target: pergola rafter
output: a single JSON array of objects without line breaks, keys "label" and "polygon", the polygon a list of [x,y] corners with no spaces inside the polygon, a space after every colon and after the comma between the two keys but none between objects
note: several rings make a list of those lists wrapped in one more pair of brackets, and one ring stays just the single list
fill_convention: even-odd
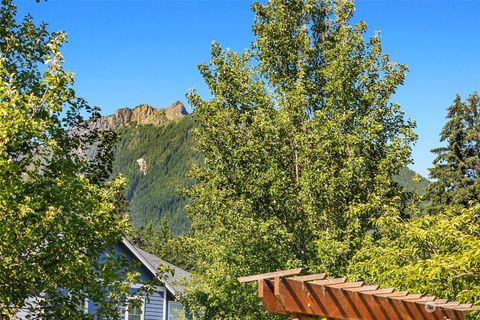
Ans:
[{"label": "pergola rafter", "polygon": [[307,319],[311,317],[326,317],[332,319],[359,320],[465,320],[465,312],[480,310],[480,307],[437,298],[433,296],[424,296],[420,294],[410,294],[406,291],[397,291],[392,288],[381,288],[377,285],[366,285],[362,282],[347,282],[345,278],[327,279],[327,274],[303,275],[304,269],[300,268],[238,278],[239,283],[258,282],[258,295],[269,313],[290,315],[295,319]]}]

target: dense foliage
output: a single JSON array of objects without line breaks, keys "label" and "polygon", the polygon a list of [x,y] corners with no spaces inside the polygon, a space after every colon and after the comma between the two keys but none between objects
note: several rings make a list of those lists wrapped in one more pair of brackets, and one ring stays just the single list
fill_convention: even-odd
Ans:
[{"label": "dense foliage", "polygon": [[[455,216],[448,210],[440,214],[427,216],[407,222],[393,220],[391,216],[383,226],[384,236],[380,241],[375,241],[372,236],[366,241],[366,245],[356,254],[350,265],[349,272],[351,279],[361,279],[371,283],[379,283],[386,287],[393,287],[451,299],[455,301],[469,302],[479,304],[480,297],[480,204],[464,210]],[[478,315],[471,315],[472,318],[479,319]]]},{"label": "dense foliage", "polygon": [[[479,96],[474,92],[464,103],[459,96],[448,110],[447,122],[441,134],[442,147],[434,150],[437,155],[431,174],[433,184],[405,168],[410,160],[410,145],[415,139],[412,122],[406,121],[398,105],[389,102],[397,87],[403,83],[406,67],[390,61],[382,51],[378,33],[367,39],[365,22],[350,24],[354,9],[352,0],[271,0],[265,4],[255,3],[254,44],[241,55],[213,43],[211,64],[199,66],[213,98],[203,100],[195,90],[188,95],[196,114],[160,126],[131,124],[120,130],[116,145],[114,133],[91,128],[99,113],[74,94],[72,75],[63,69],[60,48],[66,39],[63,33],[48,34],[44,25],[36,26],[28,16],[21,24],[16,21],[16,7],[8,0],[0,5],[0,248],[0,318],[15,315],[22,306],[30,307],[39,319],[86,319],[94,316],[82,313],[85,297],[98,304],[97,317],[118,318],[124,295],[138,275],[127,268],[124,261],[105,250],[130,231],[124,194],[130,204],[130,219],[138,229],[129,238],[138,246],[192,271],[193,280],[184,301],[204,319],[270,319],[256,298],[255,287],[237,284],[237,276],[302,266],[311,271],[338,275],[467,302],[480,303],[480,148]],[[115,176],[123,174],[130,180],[125,192],[126,181]],[[193,164],[190,178],[186,173]],[[425,201],[417,196],[426,193]]]},{"label": "dense foliage", "polygon": [[[379,241],[370,236],[365,245],[354,257],[349,268],[351,278],[362,279],[380,284],[439,296],[469,303],[480,304],[480,205],[479,201],[480,191],[480,161],[479,142],[480,136],[479,99],[475,92],[463,103],[458,95],[453,105],[448,108],[447,121],[439,138],[446,146],[432,150],[438,155],[434,162],[434,167],[430,170],[433,181],[427,188],[425,197],[427,201],[426,205],[417,209],[421,219],[404,220],[394,213],[377,222],[383,236]],[[480,314],[469,314],[470,319],[480,319]]]},{"label": "dense foliage", "polygon": [[[188,198],[181,196],[180,189],[191,185],[193,180],[187,177],[187,172],[193,163],[201,163],[200,155],[192,149],[193,142],[190,136],[190,130],[196,126],[194,115],[190,115],[177,122],[170,123],[167,127],[150,125],[144,126],[133,123],[119,131],[120,136],[115,149],[114,172],[121,173],[129,178],[126,196],[130,200],[129,214],[136,227],[134,234],[128,239],[137,246],[170,262],[187,269],[192,268],[191,258],[188,252],[184,252],[183,238],[177,239],[175,237],[189,231],[190,222],[184,207],[188,204]],[[393,179],[408,192],[417,192],[420,196],[424,194],[429,181],[410,169],[402,168]],[[141,172],[137,159],[146,158],[146,175]],[[141,196],[136,194],[137,190],[142,192]]]},{"label": "dense foliage", "polygon": [[453,104],[448,108],[447,121],[440,135],[440,140],[445,146],[431,150],[438,155],[434,162],[434,166],[430,171],[430,176],[434,181],[428,190],[427,198],[431,203],[430,211],[440,212],[453,206],[459,209],[480,203],[480,98],[477,93],[473,93],[464,103],[458,95]]},{"label": "dense foliage", "polygon": [[[87,319],[82,307],[86,297],[98,304],[99,316],[107,318],[119,318],[120,298],[137,276],[126,268],[121,259],[106,255],[100,261],[98,255],[118,241],[129,228],[123,196],[125,181],[121,179],[109,180],[114,136],[111,132],[102,132],[89,129],[88,120],[83,119],[82,114],[88,114],[91,119],[98,116],[98,110],[89,106],[74,94],[72,74],[65,71],[62,66],[63,58],[59,50],[66,38],[64,33],[49,34],[44,25],[36,26],[28,15],[20,24],[16,19],[16,7],[10,0],[4,0],[0,5],[0,236],[0,318],[11,318],[23,307],[31,309],[31,317],[42,319]],[[94,145],[97,152],[90,157],[85,156],[91,153]]]},{"label": "dense foliage", "polygon": [[[180,234],[188,231],[190,224],[185,212],[186,198],[180,195],[178,190],[191,185],[193,180],[186,176],[193,163],[199,161],[199,155],[191,149],[192,144],[190,131],[195,125],[194,116],[185,116],[181,120],[168,123],[164,126],[144,125],[137,125],[133,123],[118,131],[119,137],[115,150],[115,159],[113,163],[113,175],[120,173],[128,178],[129,182],[126,193],[126,198],[129,202],[129,211],[132,223],[137,228],[148,225],[159,225],[163,218],[168,218],[170,228],[174,234]],[[139,158],[144,160],[146,171],[142,172],[138,162]]]},{"label": "dense foliage", "polygon": [[199,181],[186,193],[193,199],[188,211],[193,224],[189,236],[181,239],[190,254],[196,281],[188,298],[193,307],[200,309],[206,319],[268,319],[249,286],[241,287],[236,282],[236,276],[299,266],[309,267],[311,271],[327,271],[332,275],[344,273],[351,257],[361,246],[365,235],[375,230],[375,221],[390,211],[403,212],[402,190],[392,177],[410,161],[410,143],[416,138],[412,131],[413,123],[405,121],[398,105],[388,102],[398,86],[403,83],[406,67],[392,62],[382,52],[378,34],[365,40],[366,26],[364,22],[349,24],[354,10],[352,1],[272,0],[266,4],[254,3],[255,22],[253,29],[256,39],[251,48],[241,54],[222,49],[216,42],[212,46],[212,59],[210,65],[200,65],[200,71],[213,95],[212,99],[204,100],[194,91],[188,96],[200,126],[195,133],[196,147],[205,157],[204,165],[194,168],[193,175]]},{"label": "dense foliage", "polygon": [[[121,174],[128,179],[126,197],[129,202],[129,215],[138,232],[138,245],[150,252],[164,252],[164,242],[162,236],[166,233],[161,230],[165,220],[168,221],[169,228],[173,235],[179,235],[188,232],[190,224],[185,208],[188,203],[188,198],[182,196],[180,190],[191,185],[194,180],[188,177],[188,171],[193,163],[201,164],[201,155],[194,150],[190,130],[196,127],[195,120],[195,115],[188,115],[178,121],[170,122],[167,126],[141,125],[131,124],[124,128],[117,131],[119,135],[114,152],[115,158],[113,162],[113,175]],[[429,182],[428,180],[409,169],[405,168],[399,171],[394,180],[409,192],[416,192],[423,195]],[[145,175],[141,170],[137,159],[144,159],[146,168]],[[143,246],[148,241],[151,245]],[[140,241],[141,237],[146,241]]]}]

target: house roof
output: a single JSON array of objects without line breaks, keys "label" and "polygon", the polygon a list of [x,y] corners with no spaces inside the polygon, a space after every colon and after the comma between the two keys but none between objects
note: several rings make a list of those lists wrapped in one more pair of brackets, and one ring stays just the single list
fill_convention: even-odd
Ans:
[{"label": "house roof", "polygon": [[170,263],[160,258],[137,247],[135,247],[146,260],[157,270],[162,266],[164,266],[173,269],[174,273],[167,273],[162,279],[167,282],[175,290],[174,294],[176,293],[183,294],[185,289],[184,282],[190,281],[190,277],[189,273],[181,268]]},{"label": "house roof", "polygon": [[184,283],[190,281],[190,276],[188,272],[164,260],[159,258],[154,255],[143,250],[131,244],[128,240],[124,238],[122,242],[137,258],[152,274],[156,276],[159,275],[158,267],[164,266],[173,269],[173,274],[169,273],[162,275],[161,281],[164,282],[166,288],[176,297],[184,293],[185,287]]}]

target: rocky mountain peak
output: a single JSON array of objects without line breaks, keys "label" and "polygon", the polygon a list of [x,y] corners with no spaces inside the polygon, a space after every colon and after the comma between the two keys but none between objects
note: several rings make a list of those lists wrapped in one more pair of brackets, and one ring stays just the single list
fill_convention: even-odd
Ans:
[{"label": "rocky mountain peak", "polygon": [[128,108],[119,108],[114,114],[100,118],[94,126],[106,129],[115,130],[120,129],[130,124],[144,125],[148,124],[157,125],[162,125],[169,122],[178,120],[188,114],[182,102],[178,101],[165,108],[156,108],[147,104],[141,104],[132,109]]},{"label": "rocky mountain peak", "polygon": [[174,120],[180,118],[186,115],[188,115],[188,113],[185,107],[182,102],[178,101],[175,102],[165,109],[166,118]]}]

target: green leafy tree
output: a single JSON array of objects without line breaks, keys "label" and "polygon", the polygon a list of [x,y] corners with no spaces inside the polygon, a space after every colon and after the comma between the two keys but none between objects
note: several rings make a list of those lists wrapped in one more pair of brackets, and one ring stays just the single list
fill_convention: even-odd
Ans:
[{"label": "green leafy tree", "polygon": [[[427,208],[430,214],[417,219],[405,220],[393,212],[376,222],[383,236],[380,240],[369,236],[364,246],[353,258],[349,268],[349,274],[352,279],[360,279],[384,285],[438,296],[468,303],[478,304],[480,300],[480,237],[479,220],[480,206],[479,202],[480,184],[478,177],[480,165],[479,132],[480,134],[479,97],[474,92],[464,103],[458,95],[448,110],[448,121],[441,132],[441,140],[447,146],[433,150],[438,155],[434,162],[434,168],[430,170],[430,177],[436,180],[427,186]],[[470,314],[469,319],[480,319],[480,314]]]},{"label": "green leafy tree", "polygon": [[[406,222],[390,217],[380,223],[384,236],[380,241],[376,241],[370,235],[365,245],[354,257],[351,262],[348,273],[351,280],[360,279],[370,283],[377,283],[387,287],[392,286],[400,290],[409,290],[416,293],[422,293],[467,303],[480,304],[480,204],[469,208],[454,212],[450,210],[434,215],[430,215]],[[471,314],[469,319],[480,319],[480,314]]]},{"label": "green leafy tree", "polygon": [[193,224],[189,236],[178,240],[188,248],[197,282],[187,296],[187,301],[207,319],[262,319],[267,318],[255,295],[253,286],[240,287],[236,281],[237,276],[300,266],[308,267],[313,271],[327,271],[333,275],[344,273],[349,260],[362,243],[365,234],[375,229],[374,222],[386,212],[400,210],[402,205],[401,190],[393,179],[394,175],[409,162],[411,142],[416,138],[412,131],[414,124],[405,120],[399,106],[388,102],[398,86],[403,83],[406,67],[392,62],[382,51],[378,34],[365,40],[366,23],[349,24],[355,8],[352,1],[272,0],[265,4],[255,3],[252,8],[255,14],[254,33],[256,38],[251,48],[240,54],[222,49],[219,44],[213,42],[211,64],[198,67],[212,94],[212,99],[204,100],[194,91],[188,96],[200,126],[195,133],[197,149],[205,156],[204,166],[194,167],[193,176],[199,182],[186,193],[193,199],[188,211]]},{"label": "green leafy tree", "polygon": [[[0,7],[0,125],[0,318],[12,317],[22,308],[28,308],[34,318],[55,319],[86,319],[94,316],[84,314],[84,302],[86,298],[98,304],[98,315],[103,318],[118,318],[121,299],[137,275],[126,267],[125,261],[107,252],[99,259],[100,254],[117,242],[129,228],[123,196],[125,181],[119,178],[108,181],[110,173],[114,134],[89,129],[89,122],[98,117],[98,110],[89,106],[74,94],[72,74],[65,71],[62,66],[63,59],[59,49],[66,40],[64,33],[49,34],[44,25],[36,26],[29,15],[20,24],[16,19],[17,8],[10,0],[4,0]],[[92,115],[84,121],[84,113]]]},{"label": "green leafy tree", "polygon": [[427,199],[431,202],[430,210],[437,212],[453,207],[460,209],[480,203],[480,99],[477,93],[473,93],[466,101],[461,101],[460,95],[456,97],[453,104],[449,107],[447,117],[448,121],[441,132],[440,141],[447,144],[443,147],[431,150],[438,155],[433,162],[434,166],[430,171],[430,176],[434,181],[428,188]]},{"label": "green leafy tree", "polygon": [[169,254],[165,251],[167,248],[167,244],[173,240],[173,235],[170,230],[168,216],[164,216],[161,221],[159,226],[155,227],[153,223],[149,223],[146,225],[139,228],[134,231],[131,237],[130,242],[144,250],[150,253],[157,255],[159,257],[164,258]]}]

